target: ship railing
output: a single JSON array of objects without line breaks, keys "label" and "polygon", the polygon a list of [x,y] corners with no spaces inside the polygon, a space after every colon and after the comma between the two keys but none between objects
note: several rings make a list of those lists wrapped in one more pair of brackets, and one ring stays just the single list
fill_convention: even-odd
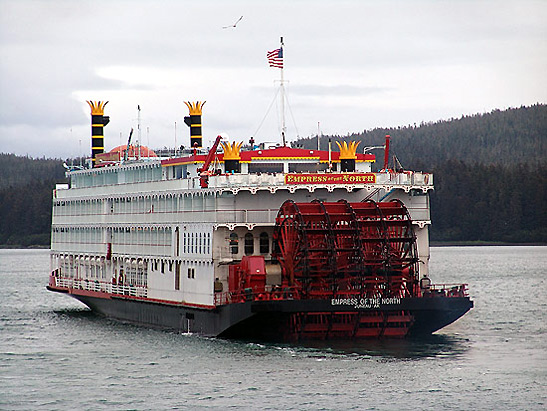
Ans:
[{"label": "ship railing", "polygon": [[[258,291],[251,288],[236,291],[220,292],[215,293],[214,298],[215,307],[235,303],[242,303],[248,301],[264,301],[310,299],[323,299],[327,300],[333,298],[360,298],[362,295],[362,291],[358,289],[341,290],[333,292],[332,289],[324,288],[310,290],[304,294],[300,287],[279,287],[268,290],[262,290]],[[427,290],[421,289],[421,297],[468,297],[468,284],[436,284],[429,286]],[[402,298],[409,296],[408,292],[401,290],[401,294],[395,297]],[[375,294],[373,291],[373,297],[381,297],[383,294],[379,288]]]},{"label": "ship railing", "polygon": [[218,306],[235,303],[242,303],[248,301],[262,301],[296,300],[301,298],[301,291],[299,287],[278,287],[267,290],[253,290],[252,288],[248,288],[236,291],[220,292],[215,293],[215,299],[214,297],[215,306]]},{"label": "ship railing", "polygon": [[97,279],[87,279],[63,277],[56,276],[54,286],[60,288],[81,290],[118,295],[147,298],[147,286],[139,286],[131,284],[116,284],[106,281],[101,281]]},{"label": "ship railing", "polygon": [[421,290],[422,296],[427,297],[468,297],[468,284],[432,284],[426,288]]},{"label": "ship railing", "polygon": [[[250,173],[246,174],[226,174],[209,177],[209,188],[217,188],[232,187],[236,188],[247,187],[260,187],[283,186],[287,186],[284,173]],[[380,184],[418,186],[433,186],[433,175],[428,173],[409,171],[399,171],[397,172],[382,172],[370,173],[375,175],[375,183]]]}]

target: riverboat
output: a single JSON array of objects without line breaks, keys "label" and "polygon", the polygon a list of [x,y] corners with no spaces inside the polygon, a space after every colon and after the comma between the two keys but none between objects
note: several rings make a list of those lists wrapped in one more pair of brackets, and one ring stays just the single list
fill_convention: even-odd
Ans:
[{"label": "riverboat", "polygon": [[385,137],[383,169],[371,171],[376,157],[354,141],[336,141],[336,146],[321,150],[274,144],[224,140],[220,135],[209,150],[202,149],[202,102],[186,102],[190,115],[184,119],[190,127],[190,148],[165,156],[139,144],[121,146],[104,153],[104,128],[110,120],[104,113],[106,102],[91,101],[92,156],[89,167],[67,170],[69,184],[57,184],[53,194],[51,245],[51,272],[47,289],[74,297],[99,314],[124,322],[216,337],[273,340],[396,338],[433,333],[458,319],[473,307],[465,284],[432,285],[428,271],[430,210],[429,194],[433,189],[432,173],[391,169],[388,165],[390,136]]}]

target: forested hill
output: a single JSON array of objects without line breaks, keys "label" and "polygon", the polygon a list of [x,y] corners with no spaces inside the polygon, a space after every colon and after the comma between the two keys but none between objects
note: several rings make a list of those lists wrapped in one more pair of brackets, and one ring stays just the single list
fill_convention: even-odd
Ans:
[{"label": "forested hill", "polygon": [[0,245],[22,246],[43,245],[49,245],[50,239],[51,213],[51,201],[52,191],[56,183],[61,183],[65,181],[65,171],[61,160],[43,159],[35,159],[0,153]]},{"label": "forested hill", "polygon": [[[432,172],[434,176],[435,190],[431,195],[431,208],[432,224],[430,232],[432,241],[466,242],[473,241],[527,243],[547,243],[547,105],[537,104],[532,106],[491,112],[431,123],[395,128],[380,128],[344,136],[322,136],[321,149],[328,149],[328,139],[339,140],[361,140],[360,148],[384,145],[386,133],[391,136],[390,151],[405,169]],[[298,140],[297,144],[309,148],[317,147],[317,138]],[[374,150],[378,160],[373,167],[383,168],[383,150]],[[394,168],[392,158],[389,165]]]},{"label": "forested hill", "polygon": [[[383,145],[386,133],[391,136],[391,153],[395,154],[405,168],[414,169],[419,166],[430,167],[451,160],[457,160],[472,164],[478,163],[486,165],[496,164],[510,166],[521,163],[535,164],[545,162],[547,155],[547,105],[537,104],[532,106],[510,109],[504,111],[496,110],[489,113],[464,116],[460,118],[403,127],[379,128],[343,136],[332,136],[332,140],[361,140],[360,148]],[[297,143],[307,148],[313,148],[317,146],[316,138],[300,139]],[[328,149],[328,136],[323,136],[321,143],[321,149]],[[383,159],[383,152],[377,150],[372,153],[380,154]],[[381,160],[375,166],[382,167]]]},{"label": "forested hill", "polygon": [[[333,139],[351,140],[362,139],[361,147],[383,145],[386,133],[391,135],[391,153],[395,154],[404,168],[434,172],[435,190],[431,196],[432,218],[431,239],[438,241],[476,241],[525,243],[530,242],[547,243],[547,106],[538,104],[533,106],[481,114],[416,126],[376,129]],[[49,245],[51,214],[51,195],[56,183],[65,182],[62,160],[36,159],[0,153],[0,245],[16,246]],[[317,147],[316,138],[299,140],[297,144],[310,148]],[[375,167],[382,168],[383,150],[375,150],[378,160]],[[324,150],[328,148],[328,137],[324,136],[321,145]]]},{"label": "forested hill", "polygon": [[30,157],[17,156],[13,154],[0,153],[0,188],[23,186],[32,183],[55,180],[59,182],[64,179],[65,170],[62,164],[62,160],[54,159],[34,159]]}]

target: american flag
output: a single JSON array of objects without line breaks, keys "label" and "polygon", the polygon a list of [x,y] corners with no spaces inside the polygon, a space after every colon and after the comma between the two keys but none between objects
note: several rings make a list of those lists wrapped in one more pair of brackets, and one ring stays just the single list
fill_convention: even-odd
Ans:
[{"label": "american flag", "polygon": [[267,53],[268,62],[270,67],[283,68],[283,48],[279,48],[279,49],[274,50]]}]

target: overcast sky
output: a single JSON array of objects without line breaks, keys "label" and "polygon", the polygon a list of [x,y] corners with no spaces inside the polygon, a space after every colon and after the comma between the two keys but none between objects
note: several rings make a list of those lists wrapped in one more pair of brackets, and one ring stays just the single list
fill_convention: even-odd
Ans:
[{"label": "overcast sky", "polygon": [[[288,140],[317,134],[319,124],[322,133],[343,135],[376,127],[403,126],[547,101],[547,1],[461,0],[342,1],[254,0],[147,1],[0,0],[0,152],[64,158],[90,153],[90,119],[86,99],[109,100],[105,114],[112,118],[105,130],[106,150],[126,142],[131,127],[137,127],[137,104],[141,107],[141,142],[155,148],[189,143],[189,132],[182,118],[189,113],[183,101],[206,100],[203,116],[204,144],[209,145],[219,133],[227,133],[231,140],[246,141],[253,135],[257,141],[279,141],[279,103],[275,97],[281,70],[268,67],[265,53],[278,47],[281,35],[285,41],[285,78],[289,105],[286,112]],[[242,17],[236,28],[222,29]]]}]

